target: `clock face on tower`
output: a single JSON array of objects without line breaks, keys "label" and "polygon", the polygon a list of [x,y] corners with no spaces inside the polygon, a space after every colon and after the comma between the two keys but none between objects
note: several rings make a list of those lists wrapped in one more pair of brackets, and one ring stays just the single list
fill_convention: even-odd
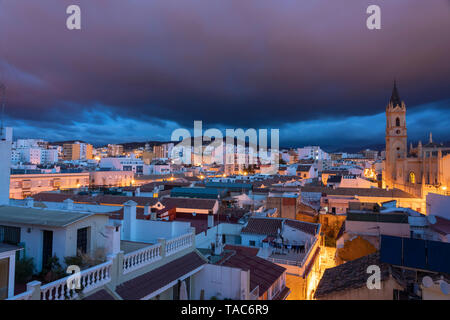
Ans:
[{"label": "clock face on tower", "polygon": [[399,134],[401,133],[401,130],[397,129],[399,130],[396,130],[396,133]]}]

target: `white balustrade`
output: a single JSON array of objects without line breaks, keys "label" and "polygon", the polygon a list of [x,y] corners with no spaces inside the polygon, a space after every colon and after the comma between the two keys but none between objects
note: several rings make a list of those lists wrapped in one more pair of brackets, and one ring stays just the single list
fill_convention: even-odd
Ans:
[{"label": "white balustrade", "polygon": [[[80,272],[80,284],[82,292],[86,293],[106,284],[111,281],[111,271],[112,261],[106,262]],[[41,287],[41,300],[57,300],[74,299],[78,297],[77,289],[68,287],[67,281],[72,275],[66,277],[47,284]],[[74,281],[75,285],[76,281]]]},{"label": "white balustrade", "polygon": [[169,256],[190,247],[193,243],[193,239],[194,235],[192,233],[188,233],[172,239],[166,241],[166,256]]},{"label": "white balustrade", "polygon": [[161,244],[156,244],[151,246],[140,249],[124,255],[123,266],[123,273],[126,274],[133,271],[148,265],[161,259],[162,258],[161,251]]},{"label": "white balustrade", "polygon": [[32,295],[33,291],[29,290],[31,291],[26,291],[20,294],[14,296],[6,300],[30,300],[30,299]]}]

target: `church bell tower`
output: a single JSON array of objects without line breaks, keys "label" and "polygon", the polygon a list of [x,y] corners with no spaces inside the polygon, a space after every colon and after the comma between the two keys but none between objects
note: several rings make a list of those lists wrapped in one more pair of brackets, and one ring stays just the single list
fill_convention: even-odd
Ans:
[{"label": "church bell tower", "polygon": [[385,172],[387,176],[386,179],[387,184],[391,184],[392,180],[396,180],[397,178],[396,170],[398,159],[405,159],[407,156],[407,139],[406,116],[406,107],[404,102],[400,99],[395,80],[391,97],[386,108],[386,153]]}]

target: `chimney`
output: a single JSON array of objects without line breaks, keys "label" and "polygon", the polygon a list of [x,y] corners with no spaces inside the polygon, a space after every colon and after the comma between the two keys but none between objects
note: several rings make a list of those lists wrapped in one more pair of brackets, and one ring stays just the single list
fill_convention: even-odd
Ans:
[{"label": "chimney", "polygon": [[121,226],[120,224],[112,226],[108,225],[105,226],[106,230],[106,238],[107,236],[105,247],[107,252],[105,253],[108,255],[113,255],[115,256],[120,250],[120,244],[121,236],[120,238],[121,230]]},{"label": "chimney", "polygon": [[27,197],[25,200],[25,207],[32,208],[34,207],[34,199],[30,197]]},{"label": "chimney", "polygon": [[69,198],[63,201],[63,206],[64,210],[72,211],[74,208],[74,201]]},{"label": "chimney", "polygon": [[207,225],[208,229],[214,227],[214,216],[212,212],[210,211],[208,214],[207,221]]},{"label": "chimney", "polygon": [[135,241],[136,217],[136,209],[137,203],[131,200],[130,200],[123,204],[123,240],[134,241]]}]

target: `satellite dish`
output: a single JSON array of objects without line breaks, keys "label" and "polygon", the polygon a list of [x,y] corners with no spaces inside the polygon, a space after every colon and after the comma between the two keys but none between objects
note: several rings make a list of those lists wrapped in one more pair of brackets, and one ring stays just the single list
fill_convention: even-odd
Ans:
[{"label": "satellite dish", "polygon": [[422,279],[422,283],[425,288],[427,288],[431,287],[434,283],[431,277],[427,276],[426,276]]},{"label": "satellite dish", "polygon": [[430,215],[426,217],[428,218],[427,219],[429,223],[433,225],[434,224],[436,223],[436,217],[434,215]]},{"label": "satellite dish", "polygon": [[440,288],[443,294],[448,295],[450,292],[450,286],[447,282],[443,281],[441,281],[440,286]]}]

